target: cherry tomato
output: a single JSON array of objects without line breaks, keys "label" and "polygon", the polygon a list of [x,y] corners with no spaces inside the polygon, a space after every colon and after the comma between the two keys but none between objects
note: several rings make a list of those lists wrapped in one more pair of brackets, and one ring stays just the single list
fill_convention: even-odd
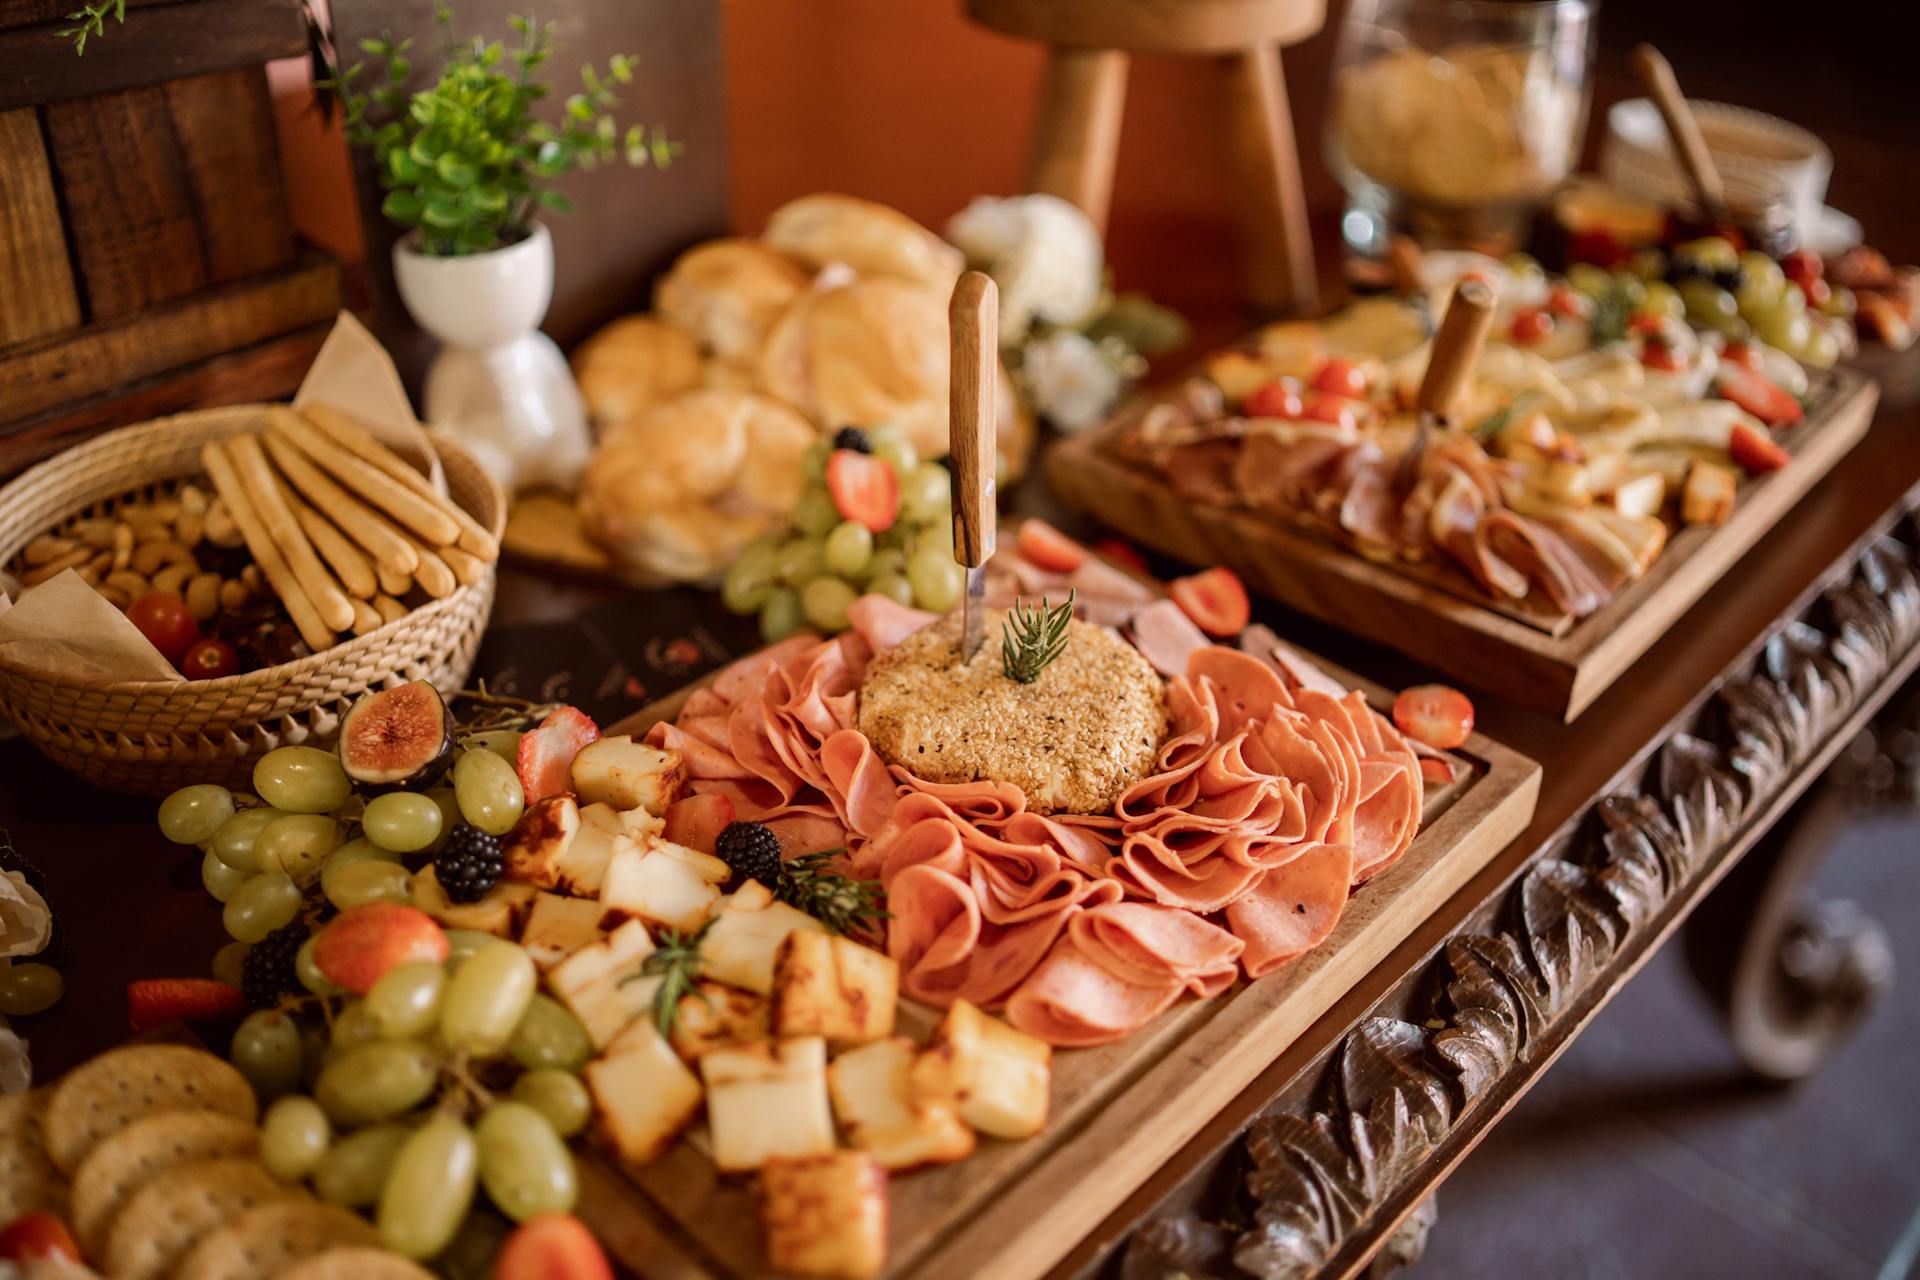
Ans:
[{"label": "cherry tomato", "polygon": [[1805,248],[1792,251],[1781,262],[1782,270],[1789,280],[1799,283],[1824,278],[1824,265],[1819,255]]},{"label": "cherry tomato", "polygon": [[1132,544],[1122,539],[1110,536],[1099,540],[1094,545],[1094,550],[1107,560],[1145,575],[1151,571],[1143,554]]},{"label": "cherry tomato", "polygon": [[1169,586],[1169,595],[1203,632],[1218,638],[1232,637],[1245,630],[1250,621],[1250,601],[1245,587],[1231,570],[1224,567],[1216,567],[1198,574],[1174,580]]},{"label": "cherry tomato", "polygon": [[1649,369],[1667,372],[1681,372],[1685,364],[1671,346],[1662,341],[1649,340],[1644,346],[1641,356],[1642,365]]},{"label": "cherry tomato", "polygon": [[1661,315],[1643,312],[1633,314],[1628,326],[1630,333],[1648,337],[1662,333],[1666,327],[1667,318]]},{"label": "cherry tomato", "polygon": [[1437,684],[1409,687],[1397,696],[1392,707],[1392,720],[1402,733],[1436,749],[1446,750],[1461,746],[1472,732],[1475,716],[1473,705],[1466,695],[1451,687]]},{"label": "cherry tomato", "polygon": [[188,650],[200,637],[199,628],[182,597],[175,593],[152,592],[133,602],[126,615],[158,651],[170,662],[178,666]]},{"label": "cherry tomato", "polygon": [[1721,360],[1726,363],[1743,367],[1757,372],[1763,369],[1763,359],[1758,349],[1746,342],[1736,340],[1726,344],[1720,354]]},{"label": "cherry tomato", "polygon": [[1306,397],[1299,417],[1305,420],[1329,423],[1347,429],[1357,429],[1364,417],[1366,407],[1363,402],[1339,396],[1321,394],[1316,392]]},{"label": "cherry tomato", "polygon": [[1791,455],[1780,445],[1762,432],[1743,422],[1738,422],[1733,427],[1729,443],[1729,452],[1734,462],[1749,474],[1761,474],[1781,469],[1791,462]]},{"label": "cherry tomato", "polygon": [[1316,373],[1312,384],[1315,389],[1328,394],[1354,399],[1364,399],[1366,392],[1366,379],[1364,373],[1354,362],[1338,357],[1330,357]]},{"label": "cherry tomato", "polygon": [[1297,420],[1302,414],[1302,399],[1298,380],[1290,378],[1281,378],[1258,387],[1245,398],[1242,407],[1244,415],[1251,417]]},{"label": "cherry tomato", "polygon": [[1546,310],[1530,309],[1516,315],[1512,323],[1511,336],[1514,343],[1524,346],[1534,345],[1544,340],[1554,329],[1554,319]]},{"label": "cherry tomato", "polygon": [[20,1216],[0,1230],[0,1259],[18,1261],[59,1259],[76,1264],[82,1263],[81,1253],[65,1223],[51,1212],[37,1211]]},{"label": "cherry tomato", "polygon": [[591,1232],[575,1216],[552,1210],[529,1219],[508,1237],[496,1260],[495,1280],[612,1280],[612,1268]]},{"label": "cherry tomato", "polygon": [[1585,297],[1564,285],[1555,285],[1549,293],[1545,310],[1556,316],[1574,318],[1585,317],[1588,313],[1589,307]]},{"label": "cherry tomato", "polygon": [[1084,547],[1046,522],[1037,518],[1030,518],[1021,523],[1017,538],[1017,548],[1022,557],[1039,568],[1059,573],[1070,573],[1083,563],[1087,553]]},{"label": "cherry tomato", "polygon": [[233,646],[218,638],[205,638],[195,643],[187,650],[180,667],[182,674],[189,680],[215,679],[236,674],[239,664],[238,656]]},{"label": "cherry tomato", "polygon": [[1745,366],[1736,365],[1721,368],[1715,381],[1715,390],[1719,396],[1739,406],[1770,428],[1780,428],[1797,424],[1804,416],[1804,409],[1798,399],[1760,372]]}]

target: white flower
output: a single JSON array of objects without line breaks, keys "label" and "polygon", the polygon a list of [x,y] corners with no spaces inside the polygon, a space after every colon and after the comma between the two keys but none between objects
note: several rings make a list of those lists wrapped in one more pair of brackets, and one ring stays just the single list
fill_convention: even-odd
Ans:
[{"label": "white flower", "polygon": [[1061,430],[1072,432],[1086,430],[1104,420],[1118,400],[1124,388],[1123,373],[1097,344],[1075,330],[1058,330],[1025,346],[1020,374],[1036,410]]},{"label": "white flower", "polygon": [[1008,198],[978,197],[949,222],[946,236],[974,262],[985,267],[999,286],[1000,339],[1003,346],[1018,345],[1036,320],[1063,327],[1080,324],[1100,301],[1105,251],[1091,222],[1079,208],[1055,196],[1035,194]]}]

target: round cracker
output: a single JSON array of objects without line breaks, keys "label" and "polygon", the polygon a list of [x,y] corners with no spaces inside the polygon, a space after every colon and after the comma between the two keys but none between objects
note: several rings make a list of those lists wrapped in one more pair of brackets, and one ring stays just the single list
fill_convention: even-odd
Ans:
[{"label": "round cracker", "polygon": [[224,1158],[184,1163],[169,1170],[166,1176],[136,1191],[111,1222],[103,1255],[104,1272],[118,1280],[153,1280],[168,1274],[199,1240],[213,1230],[259,1204],[302,1194],[279,1182],[262,1164],[252,1158]]},{"label": "round cracker", "polygon": [[53,1162],[45,1147],[44,1117],[53,1093],[52,1087],[43,1087],[20,1093],[0,1095],[0,1222],[9,1222],[26,1213],[42,1209],[63,1213],[69,1192],[66,1177]]},{"label": "round cracker", "polygon": [[289,1199],[262,1204],[237,1216],[206,1235],[189,1252],[174,1272],[175,1280],[253,1280],[276,1275],[297,1262],[342,1246],[378,1246],[379,1235],[368,1221],[344,1209],[307,1200]]},{"label": "round cracker", "polygon": [[258,1130],[252,1123],[215,1111],[177,1109],[145,1117],[102,1139],[80,1165],[73,1182],[70,1219],[77,1240],[89,1256],[100,1256],[113,1218],[134,1194],[173,1167],[191,1161],[254,1155],[258,1146]]},{"label": "round cracker", "polygon": [[209,1109],[254,1124],[258,1110],[251,1086],[234,1067],[209,1052],[181,1045],[151,1044],[117,1049],[94,1059],[69,1073],[56,1087],[46,1118],[46,1146],[55,1164],[70,1175],[102,1139],[138,1119],[163,1111]]},{"label": "round cracker", "polygon": [[331,1249],[303,1260],[274,1275],[273,1280],[432,1280],[431,1273],[397,1254],[374,1248],[347,1247]]}]

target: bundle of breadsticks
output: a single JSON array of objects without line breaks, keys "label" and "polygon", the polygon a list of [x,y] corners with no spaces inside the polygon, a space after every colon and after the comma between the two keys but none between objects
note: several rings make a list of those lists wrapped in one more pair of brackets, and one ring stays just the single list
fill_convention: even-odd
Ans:
[{"label": "bundle of breadsticks", "polygon": [[351,418],[324,405],[269,408],[267,431],[208,442],[201,460],[251,554],[306,644],[316,652],[331,647],[343,633],[362,635],[408,612],[404,599],[414,590],[436,600],[478,580],[499,552],[494,537],[458,505],[436,491],[427,479]]}]

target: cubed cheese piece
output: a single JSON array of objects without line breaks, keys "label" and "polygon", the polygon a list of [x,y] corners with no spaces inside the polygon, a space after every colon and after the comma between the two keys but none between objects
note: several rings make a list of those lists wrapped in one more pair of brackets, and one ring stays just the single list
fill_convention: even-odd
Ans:
[{"label": "cubed cheese piece", "polygon": [[887,1170],[896,1171],[926,1164],[947,1163],[965,1158],[975,1147],[974,1133],[948,1105],[932,1102],[915,1106],[910,1096],[910,1073],[916,1046],[905,1037],[890,1037],[860,1046],[835,1057],[828,1069],[829,1090],[835,1116],[855,1146],[871,1153]]},{"label": "cubed cheese piece", "polygon": [[802,911],[775,900],[769,888],[753,880],[734,893],[720,900],[702,946],[701,975],[766,996],[772,993],[775,955],[781,943],[795,930],[826,932],[825,927]]},{"label": "cubed cheese piece", "polygon": [[673,1027],[671,1039],[676,1052],[685,1060],[691,1062],[716,1049],[764,1041],[771,1038],[768,999],[753,993],[711,981],[700,981],[695,993],[682,997]]},{"label": "cubed cheese piece", "polygon": [[685,764],[680,752],[661,750],[633,740],[628,734],[601,738],[581,750],[572,763],[573,788],[584,802],[605,803],[618,812],[642,808],[659,817],[669,803],[678,798],[685,781]]},{"label": "cubed cheese piece", "polygon": [[916,1059],[911,1072],[911,1098],[916,1104],[951,1105],[970,1127],[993,1136],[1011,1139],[1030,1137],[1043,1127],[1048,1113],[1050,1082],[1050,1045],[984,1013],[962,999],[951,1006],[926,1049]]},{"label": "cubed cheese piece", "polygon": [[1657,517],[1664,505],[1666,494],[1666,480],[1658,471],[1645,471],[1637,474],[1612,489],[1608,497],[1611,506],[1623,515],[1640,518]]},{"label": "cubed cheese piece", "polygon": [[650,1021],[636,1021],[606,1047],[606,1052],[583,1068],[583,1076],[593,1098],[596,1128],[603,1139],[628,1163],[642,1163],[662,1156],[697,1113],[703,1096],[698,1080],[673,1052]]},{"label": "cubed cheese piece", "polygon": [[599,903],[592,899],[570,897],[548,892],[538,892],[520,935],[520,943],[541,970],[550,969],[578,950],[600,940],[606,933],[600,922],[603,912]]},{"label": "cubed cheese piece", "polygon": [[1724,524],[1731,514],[1735,500],[1737,477],[1730,468],[1702,460],[1695,460],[1687,472],[1682,492],[1682,516],[1687,524]]},{"label": "cubed cheese piece", "polygon": [[641,976],[642,963],[655,949],[644,924],[637,920],[625,923],[602,939],[577,951],[547,973],[547,984],[583,1025],[596,1047],[605,1048],[636,1019],[647,1013],[661,978]]},{"label": "cubed cheese piece", "polygon": [[754,1171],[772,1157],[820,1155],[832,1152],[837,1144],[827,1094],[825,1042],[817,1036],[714,1050],[700,1058],[701,1074],[705,1083],[714,1162],[724,1172]]},{"label": "cubed cheese piece", "polygon": [[635,917],[688,934],[704,925],[720,895],[718,887],[731,874],[727,864],[717,858],[650,836],[643,846],[624,838],[607,868],[600,895],[600,904],[611,915]]},{"label": "cubed cheese piece", "polygon": [[607,867],[617,851],[632,844],[632,839],[623,833],[611,832],[604,827],[583,821],[579,830],[554,873],[552,888],[576,897],[597,898],[602,888]]},{"label": "cubed cheese piece", "polygon": [[779,1158],[769,1161],[761,1171],[761,1226],[771,1269],[786,1274],[861,1280],[878,1274],[885,1262],[888,1191],[886,1174],[871,1157],[859,1152],[842,1151],[809,1158]]},{"label": "cubed cheese piece", "polygon": [[556,888],[560,883],[562,863],[581,828],[580,812],[571,795],[558,795],[540,801],[529,809],[503,843],[506,877],[546,888]]},{"label": "cubed cheese piece", "polygon": [[890,957],[844,937],[810,930],[797,930],[789,934],[776,953],[772,997],[772,1025],[775,1036],[819,1035],[836,1044],[857,1044],[885,1037],[893,1031],[898,994],[898,966]]},{"label": "cubed cheese piece", "polygon": [[600,827],[613,836],[628,836],[639,839],[660,833],[664,824],[663,819],[640,808],[620,812],[603,803],[583,805],[580,810],[583,823]]},{"label": "cubed cheese piece", "polygon": [[411,892],[412,905],[448,929],[460,929],[486,933],[510,940],[516,937],[529,914],[538,891],[530,884],[503,879],[474,903],[455,903],[450,900],[438,880],[435,869],[430,863],[414,874]]}]

